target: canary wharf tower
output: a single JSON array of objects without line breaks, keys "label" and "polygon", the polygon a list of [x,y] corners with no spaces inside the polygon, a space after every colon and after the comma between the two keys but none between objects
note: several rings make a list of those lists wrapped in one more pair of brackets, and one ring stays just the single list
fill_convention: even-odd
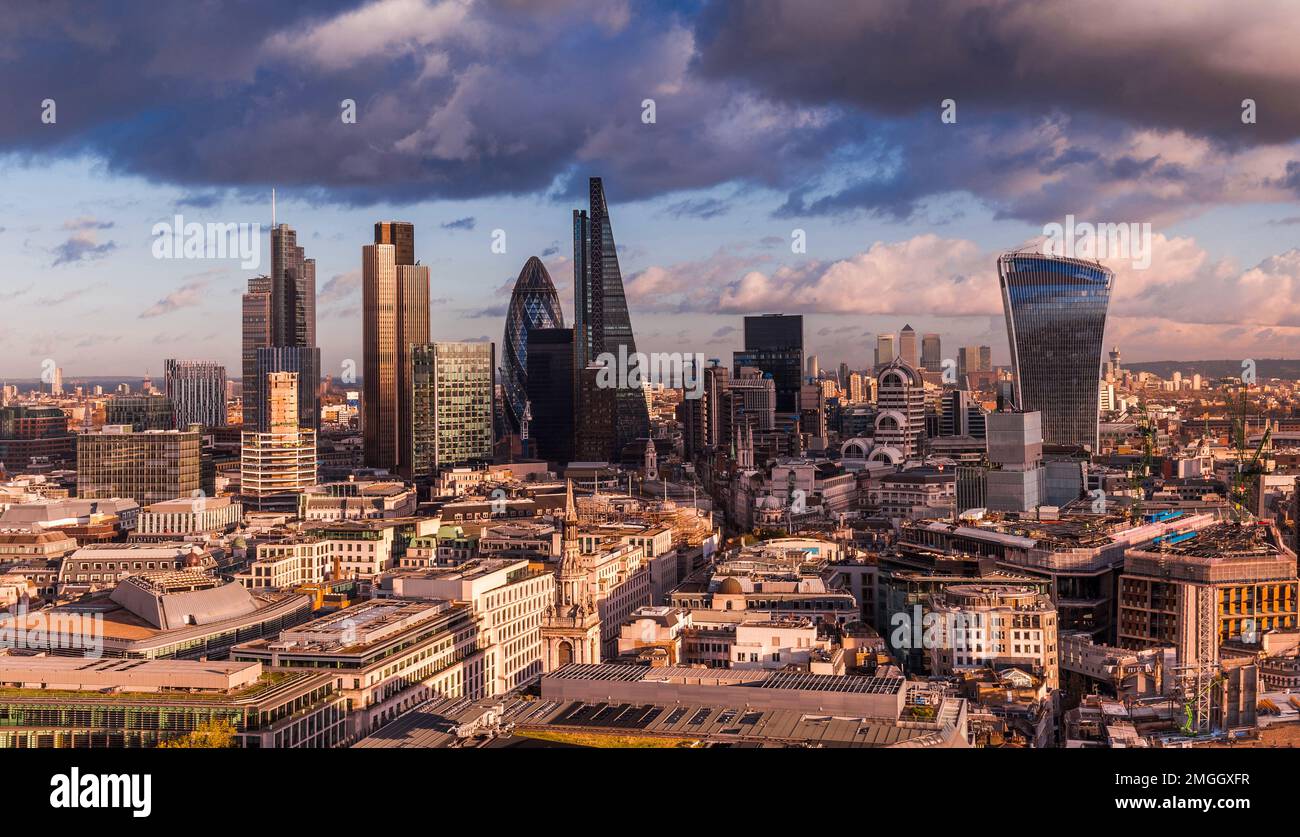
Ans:
[{"label": "canary wharf tower", "polygon": [[588,402],[603,401],[608,394],[595,392],[593,366],[605,353],[616,358],[634,358],[636,348],[602,182],[600,178],[589,179],[589,211],[574,210],[575,330],[575,371],[579,378],[578,436],[586,441],[589,454],[600,452],[613,462],[628,442],[648,436],[649,420],[645,394],[642,390],[621,386],[613,393],[613,410],[588,408]]},{"label": "canary wharf tower", "polygon": [[1047,444],[1088,446],[1095,453],[1098,449],[1098,404],[1105,320],[1114,278],[1114,272],[1094,261],[1044,255],[1034,250],[1004,254],[998,261],[999,280],[1006,315],[1017,403],[1023,411],[1041,411],[1043,441]]}]

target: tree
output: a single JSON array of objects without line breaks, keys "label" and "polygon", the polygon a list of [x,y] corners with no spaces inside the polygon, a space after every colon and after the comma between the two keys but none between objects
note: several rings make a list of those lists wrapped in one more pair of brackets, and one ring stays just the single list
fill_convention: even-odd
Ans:
[{"label": "tree", "polygon": [[236,729],[228,719],[202,721],[194,730],[180,737],[163,741],[158,744],[158,748],[231,748],[235,746]]}]

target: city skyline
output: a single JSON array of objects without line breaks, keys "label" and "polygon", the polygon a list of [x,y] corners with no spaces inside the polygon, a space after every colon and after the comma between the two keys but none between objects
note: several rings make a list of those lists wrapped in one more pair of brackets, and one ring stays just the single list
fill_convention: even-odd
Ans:
[{"label": "city skyline", "polygon": [[[5,102],[33,117],[0,130],[0,167],[11,184],[0,239],[10,278],[0,300],[22,315],[2,340],[4,379],[34,379],[51,357],[68,377],[160,375],[164,358],[206,359],[239,369],[239,345],[229,332],[249,277],[270,271],[271,188],[278,189],[277,220],[293,226],[316,262],[322,374],[337,376],[344,361],[361,359],[360,274],[354,254],[377,218],[402,217],[421,227],[430,273],[433,339],[498,341],[513,279],[530,256],[542,258],[570,320],[573,270],[566,210],[581,202],[587,176],[603,176],[619,217],[620,260],[640,349],[699,352],[724,359],[741,347],[742,316],[774,312],[806,316],[806,352],[866,368],[875,336],[910,324],[918,333],[939,332],[949,345],[991,345],[997,365],[1010,363],[996,276],[996,258],[1074,216],[1092,223],[1152,223],[1150,268],[1119,263],[1105,341],[1136,361],[1300,356],[1300,314],[1289,301],[1300,273],[1300,251],[1295,250],[1296,114],[1271,77],[1230,56],[1185,54],[1161,34],[1152,10],[1134,16],[1134,39],[1185,58],[1188,77],[1242,92],[1222,101],[1145,83],[1122,103],[1065,83],[1050,65],[1041,81],[1019,79],[1002,91],[972,87],[959,72],[972,57],[920,75],[903,103],[856,84],[818,88],[820,70],[806,59],[820,48],[835,56],[840,42],[796,19],[790,43],[761,40],[754,56],[743,56],[727,33],[736,25],[766,26],[750,7],[722,10],[686,2],[658,15],[623,4],[560,4],[506,18],[482,3],[379,0],[329,12],[284,7],[262,21],[235,6],[221,25],[250,27],[242,49],[249,68],[282,69],[294,57],[312,72],[313,100],[298,96],[279,113],[265,111],[250,91],[282,88],[200,48],[181,55],[160,20],[117,18],[96,38],[62,25],[56,9],[45,19],[15,18],[13,34],[44,35],[95,65],[129,47],[155,58],[152,71],[173,80],[178,94],[165,107],[181,120],[157,120],[129,85],[148,80],[111,76],[70,88],[51,72],[49,94]],[[261,223],[261,267],[247,271],[235,261],[154,259],[152,228],[180,214],[188,223]],[[564,37],[600,56],[622,53],[643,64],[640,73],[617,72],[591,102],[566,97],[560,81],[575,71],[554,55],[518,42],[526,26]],[[243,159],[212,150],[185,165],[174,155],[140,156],[137,145],[188,143],[225,100],[203,81],[220,76],[247,118],[221,130],[227,139],[251,142]],[[856,37],[883,43],[878,23],[848,9],[827,7]],[[958,4],[942,3],[933,25],[945,31],[966,19]],[[18,68],[35,69],[49,61],[11,37]],[[899,43],[916,43],[926,23],[909,14],[899,24]],[[275,146],[238,126],[258,122],[285,128]],[[385,22],[395,13],[424,24],[431,34],[412,36]],[[767,76],[763,56],[800,69],[788,82]],[[398,94],[421,106],[427,125],[394,112]],[[1064,36],[1073,50],[1097,47],[1098,34],[1080,30]],[[1249,96],[1260,106],[1258,123],[1243,124],[1240,102]],[[516,45],[512,59],[484,63],[492,45]],[[43,123],[37,106],[48,95],[58,106],[56,122]],[[96,89],[129,131],[111,131]],[[1251,29],[1264,45],[1291,31],[1281,18],[1274,33]],[[337,105],[346,99],[356,106],[355,123],[341,120]],[[956,123],[941,122],[941,101],[956,102]],[[1019,52],[1006,26],[989,35]],[[504,81],[513,93],[496,102],[488,91]],[[791,251],[795,232],[806,234],[806,252]],[[1036,32],[1046,19],[1028,16],[1021,24]],[[417,45],[430,47],[427,63],[415,61]]]}]

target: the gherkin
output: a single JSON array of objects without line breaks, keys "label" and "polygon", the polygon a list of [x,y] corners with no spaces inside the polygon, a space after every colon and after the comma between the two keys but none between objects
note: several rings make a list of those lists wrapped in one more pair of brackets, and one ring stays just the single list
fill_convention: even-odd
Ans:
[{"label": "the gherkin", "polygon": [[505,325],[501,366],[507,432],[520,433],[527,403],[527,362],[529,334],[534,329],[564,328],[564,319],[557,292],[547,270],[539,258],[534,256],[528,259],[514,284]]}]

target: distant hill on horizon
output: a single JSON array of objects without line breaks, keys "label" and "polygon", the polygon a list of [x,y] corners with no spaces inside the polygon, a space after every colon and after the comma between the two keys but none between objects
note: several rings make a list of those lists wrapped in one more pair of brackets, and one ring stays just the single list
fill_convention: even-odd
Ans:
[{"label": "distant hill on horizon", "polygon": [[[1230,360],[1160,361],[1122,363],[1122,368],[1152,373],[1167,380],[1176,371],[1181,372],[1184,377],[1199,373],[1203,378],[1211,379],[1240,376],[1242,370],[1242,360]],[[1255,358],[1257,379],[1275,378],[1290,380],[1300,380],[1300,359],[1285,359]]]}]

